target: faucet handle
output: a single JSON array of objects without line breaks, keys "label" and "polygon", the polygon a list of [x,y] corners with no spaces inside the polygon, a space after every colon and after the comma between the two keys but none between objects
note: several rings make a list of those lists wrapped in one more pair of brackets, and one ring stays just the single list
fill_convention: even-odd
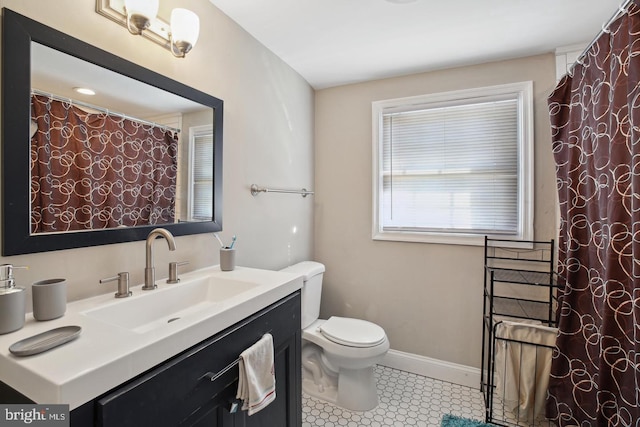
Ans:
[{"label": "faucet handle", "polygon": [[132,295],[132,293],[129,289],[129,272],[121,272],[116,276],[115,276],[99,280],[100,284],[118,280],[118,290],[115,294],[115,298],[123,298],[128,297]]},{"label": "faucet handle", "polygon": [[177,267],[180,266],[189,264],[189,261],[183,261],[179,262],[170,262],[169,265],[169,277],[166,281],[167,284],[174,284],[179,282],[180,280],[177,276]]}]

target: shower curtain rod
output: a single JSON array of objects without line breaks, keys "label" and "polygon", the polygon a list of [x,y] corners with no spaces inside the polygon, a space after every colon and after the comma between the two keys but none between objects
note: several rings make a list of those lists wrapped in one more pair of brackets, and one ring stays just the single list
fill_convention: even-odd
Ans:
[{"label": "shower curtain rod", "polygon": [[35,95],[41,95],[59,101],[65,102],[70,104],[87,108],[101,112],[109,115],[113,115],[121,117],[125,119],[135,121],[147,125],[180,133],[181,130],[173,127],[164,125],[150,121],[141,119],[121,113],[117,112],[98,106],[53,94],[38,90],[39,89],[32,89],[31,93]]},{"label": "shower curtain rod", "polygon": [[576,64],[580,63],[589,50],[597,41],[602,35],[609,32],[609,28],[612,23],[619,17],[624,13],[626,13],[628,7],[634,0],[625,0],[618,8],[618,9],[602,27],[600,31],[584,49],[580,55],[576,59],[567,73],[572,76],[573,74],[573,70]]}]

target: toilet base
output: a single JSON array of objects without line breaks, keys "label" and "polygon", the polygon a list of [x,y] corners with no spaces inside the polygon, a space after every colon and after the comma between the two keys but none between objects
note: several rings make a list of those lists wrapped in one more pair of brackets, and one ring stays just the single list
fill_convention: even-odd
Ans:
[{"label": "toilet base", "polygon": [[303,372],[302,386],[303,391],[307,394],[340,407],[347,410],[362,412],[374,409],[378,404],[378,398],[374,370],[374,366],[357,370],[341,369],[336,382],[334,376],[333,381],[326,381],[327,377],[324,377],[325,381],[316,382],[313,377],[305,372]]},{"label": "toilet base", "polygon": [[337,405],[355,411],[367,411],[375,408],[378,404],[378,398],[374,373],[374,367],[372,366],[367,368],[355,370],[345,369],[340,370],[339,379]]},{"label": "toilet base", "polygon": [[325,384],[316,384],[312,378],[308,378],[303,375],[302,384],[302,388],[303,392],[310,396],[314,397],[318,399],[332,404],[337,405],[337,387],[333,385]]},{"label": "toilet base", "polygon": [[303,330],[301,358],[302,366],[302,390],[309,395],[351,411],[368,411],[374,409],[378,404],[377,389],[374,368],[390,348],[387,340],[373,347],[364,348],[350,347],[337,344],[322,336],[318,328],[325,320],[318,320]]}]

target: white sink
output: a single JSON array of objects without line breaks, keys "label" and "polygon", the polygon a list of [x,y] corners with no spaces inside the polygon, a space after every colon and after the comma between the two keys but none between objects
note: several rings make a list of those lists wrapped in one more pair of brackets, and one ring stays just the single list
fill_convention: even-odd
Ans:
[{"label": "white sink", "polygon": [[[219,266],[212,266],[181,274],[181,283],[167,285],[164,280],[158,280],[158,290],[142,291],[141,284],[132,287],[133,296],[117,300],[111,292],[68,303],[65,315],[60,318],[45,322],[38,322],[29,314],[23,329],[0,336],[0,380],[36,402],[68,404],[73,409],[186,350],[284,298],[302,288],[302,278],[293,273],[241,267],[229,272],[220,270]],[[16,342],[52,329],[76,324],[83,329],[78,338],[53,350],[31,357],[16,357],[9,352],[9,347]]]},{"label": "white sink", "polygon": [[191,315],[205,311],[214,311],[230,299],[259,286],[258,283],[218,277],[204,277],[150,291],[137,290],[132,297],[116,300],[109,304],[81,312],[85,316],[139,333],[150,331],[187,318]]}]

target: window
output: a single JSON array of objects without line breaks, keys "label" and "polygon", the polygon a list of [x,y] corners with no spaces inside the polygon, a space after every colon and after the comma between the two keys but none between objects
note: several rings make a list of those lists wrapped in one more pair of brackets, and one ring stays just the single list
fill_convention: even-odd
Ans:
[{"label": "window", "polygon": [[190,128],[190,147],[189,151],[190,155],[189,182],[189,216],[190,220],[203,220],[210,221],[213,217],[213,151],[213,126],[208,125]]},{"label": "window", "polygon": [[520,83],[383,101],[373,102],[373,202],[373,238],[379,240],[415,241],[466,244],[484,244],[483,235],[531,241],[533,232],[532,82]]}]

